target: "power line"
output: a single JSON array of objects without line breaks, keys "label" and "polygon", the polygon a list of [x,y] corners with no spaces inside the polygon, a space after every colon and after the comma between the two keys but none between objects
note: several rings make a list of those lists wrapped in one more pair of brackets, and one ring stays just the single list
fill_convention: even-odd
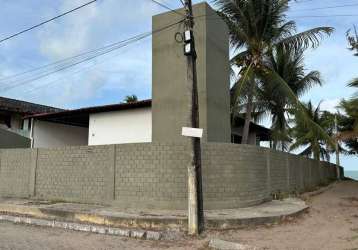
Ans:
[{"label": "power line", "polygon": [[149,0],[164,8],[181,16],[184,17],[185,15],[173,9],[162,3],[155,0]]},{"label": "power line", "polygon": [[109,49],[113,47],[140,37],[146,34],[150,34],[152,32],[147,32],[118,42],[116,42],[108,45],[95,49],[83,52],[76,55],[59,60],[52,63],[33,68],[23,72],[9,76],[0,79],[0,83],[10,79],[16,78],[23,75],[43,69],[48,68],[52,66],[55,66],[61,63],[65,63],[70,60],[80,58],[83,56],[85,56],[93,53],[97,53],[105,49]]},{"label": "power line", "polygon": [[[25,75],[29,72],[33,72],[39,71],[39,72],[29,76],[29,78],[25,79],[21,79],[18,81],[13,81],[4,86],[0,91],[6,91],[36,80],[46,77],[50,75],[67,69],[82,63],[93,59],[98,57],[109,53],[113,51],[138,41],[169,28],[174,26],[183,22],[185,20],[180,20],[180,21],[170,24],[158,29],[151,32],[146,32],[132,37],[119,42],[114,43],[110,45],[104,46],[98,49],[89,51],[90,52],[84,52],[78,55],[74,56],[64,59],[58,61],[26,72],[24,72],[4,78],[5,79],[11,79],[16,78],[21,75]],[[51,66],[55,66],[52,69]]]},{"label": "power line", "polygon": [[304,11],[311,11],[316,10],[327,9],[338,8],[349,7],[354,6],[358,6],[358,4],[347,4],[345,5],[328,6],[324,7],[312,8],[302,9],[294,10],[290,10],[291,12]]},{"label": "power line", "polygon": [[336,15],[313,15],[297,16],[289,16],[292,18],[322,18],[339,17],[354,17],[358,16],[358,15],[352,14],[338,14]]},{"label": "power line", "polygon": [[11,35],[0,40],[0,44],[1,43],[14,37],[19,36],[19,35],[34,29],[47,23],[71,13],[84,7],[93,3],[97,1],[98,0],[93,0],[91,1],[86,3],[82,5],[70,10],[63,13],[59,15],[42,22],[31,27],[25,29],[12,35]]},{"label": "power line", "polygon": [[[290,16],[290,18],[323,18],[340,17],[354,17],[358,16],[358,14],[339,14],[335,15],[308,15],[294,16]],[[210,17],[207,19],[212,20],[224,20],[220,17],[213,17],[215,16],[214,14],[210,15],[208,15],[204,14],[206,15],[201,15],[193,17],[195,18]],[[213,18],[210,18],[211,17]]]}]

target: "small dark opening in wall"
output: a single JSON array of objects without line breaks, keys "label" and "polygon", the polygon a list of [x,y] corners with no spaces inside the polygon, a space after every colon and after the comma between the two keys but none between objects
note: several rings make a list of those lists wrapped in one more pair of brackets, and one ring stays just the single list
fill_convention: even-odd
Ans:
[{"label": "small dark opening in wall", "polygon": [[0,124],[5,125],[9,128],[11,128],[11,117],[8,115],[6,115],[0,114]]},{"label": "small dark opening in wall", "polygon": [[231,138],[231,142],[235,144],[241,144],[242,138],[241,136],[237,135],[232,135]]}]

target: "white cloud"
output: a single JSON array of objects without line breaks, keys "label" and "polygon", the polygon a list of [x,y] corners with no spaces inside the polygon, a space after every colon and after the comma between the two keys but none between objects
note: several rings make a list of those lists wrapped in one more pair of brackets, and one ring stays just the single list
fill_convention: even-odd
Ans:
[{"label": "white cloud", "polygon": [[[134,9],[133,1],[128,1],[106,0],[97,2],[65,17],[59,21],[52,24],[38,33],[40,39],[39,50],[42,55],[50,61],[54,61],[114,42],[119,41],[146,31],[151,30],[151,16],[160,9],[150,1],[140,1]],[[64,91],[64,95],[56,98],[62,100],[66,103],[76,103],[79,99],[72,93],[77,89],[79,92],[79,86],[87,86],[87,90],[81,92],[81,98],[89,100],[95,96],[98,96],[99,87],[106,85],[105,89],[121,90],[142,84],[147,87],[150,83],[151,69],[151,53],[150,42],[147,40],[119,50],[108,55],[98,58],[92,62],[93,66],[86,73],[82,73],[77,76],[70,77],[65,81],[70,83],[75,82],[75,84],[64,84],[64,87],[75,86]],[[63,12],[84,3],[83,1],[64,0],[59,12]],[[97,77],[100,71],[102,83],[98,85],[96,80],[92,79],[88,82],[88,75]],[[42,93],[48,95],[51,90],[47,90]],[[78,68],[84,67],[80,65],[75,67]],[[137,52],[139,46],[141,53]],[[88,84],[93,84],[92,88]]]},{"label": "white cloud", "polygon": [[320,110],[323,111],[328,111],[333,113],[337,112],[337,106],[339,105],[340,99],[336,98],[337,99],[326,100],[322,101],[321,105],[320,106]]},{"label": "white cloud", "polygon": [[73,103],[85,100],[89,98],[93,98],[100,94],[99,90],[102,88],[106,80],[106,76],[100,71],[94,70],[85,74],[79,78],[79,76],[73,78],[68,81],[62,81],[61,87],[61,91],[58,92],[53,101],[62,107],[72,107]]}]

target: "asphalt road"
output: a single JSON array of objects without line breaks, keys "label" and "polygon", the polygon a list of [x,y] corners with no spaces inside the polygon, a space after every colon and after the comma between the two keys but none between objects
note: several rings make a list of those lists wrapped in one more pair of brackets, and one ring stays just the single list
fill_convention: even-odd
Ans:
[{"label": "asphalt road", "polygon": [[64,250],[62,249],[71,250],[89,249],[97,250],[126,249],[197,249],[188,241],[165,242],[159,241],[149,241],[139,240],[115,236],[111,236],[88,233],[77,232],[51,228],[22,225],[0,222],[0,249],[13,250]]}]

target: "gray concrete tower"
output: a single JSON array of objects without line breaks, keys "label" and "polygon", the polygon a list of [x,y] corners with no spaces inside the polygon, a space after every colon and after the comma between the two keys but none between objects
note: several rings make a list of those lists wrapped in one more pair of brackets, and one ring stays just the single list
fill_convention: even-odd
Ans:
[{"label": "gray concrete tower", "polygon": [[[197,72],[199,99],[200,125],[204,130],[203,142],[230,142],[231,131],[230,126],[229,64],[229,39],[226,25],[209,5],[205,3],[193,5],[195,27],[194,31],[197,55]],[[189,96],[186,89],[186,59],[183,53],[183,43],[176,42],[175,35],[178,32],[182,33],[184,28],[182,23],[152,35],[152,44],[152,142],[178,142],[186,140],[181,135],[181,128],[186,125],[187,117],[190,113],[188,110]],[[174,23],[184,18],[173,12],[167,12],[153,17],[153,31]],[[184,13],[180,8],[179,12]]]}]

